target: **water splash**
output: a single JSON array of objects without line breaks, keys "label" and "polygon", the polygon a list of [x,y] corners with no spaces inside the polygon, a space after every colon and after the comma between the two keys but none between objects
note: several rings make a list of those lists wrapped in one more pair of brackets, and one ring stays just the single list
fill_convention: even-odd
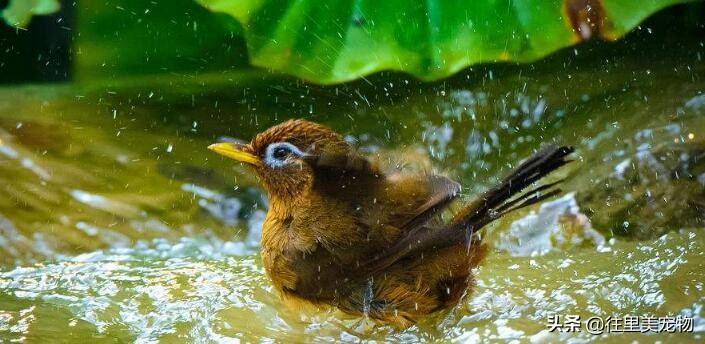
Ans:
[{"label": "water splash", "polygon": [[604,247],[605,239],[600,233],[593,229],[587,216],[581,213],[576,201],[574,191],[552,201],[542,203],[538,211],[532,212],[524,217],[512,223],[509,230],[500,234],[499,240],[495,245],[498,249],[507,251],[513,256],[536,256],[543,255],[555,249],[567,249],[573,246],[589,243],[601,249],[609,249]]}]

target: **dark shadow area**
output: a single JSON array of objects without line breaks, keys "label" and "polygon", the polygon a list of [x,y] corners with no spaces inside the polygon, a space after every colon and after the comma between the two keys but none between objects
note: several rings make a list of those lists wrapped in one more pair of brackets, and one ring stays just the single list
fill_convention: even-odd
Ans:
[{"label": "dark shadow area", "polygon": [[[19,29],[11,27],[3,22],[0,22],[0,83],[37,82],[46,82],[65,81],[71,79],[72,61],[73,26],[76,1],[61,0],[61,10],[53,15],[34,17],[26,29]],[[4,9],[8,4],[8,0],[1,0],[0,9]]]}]

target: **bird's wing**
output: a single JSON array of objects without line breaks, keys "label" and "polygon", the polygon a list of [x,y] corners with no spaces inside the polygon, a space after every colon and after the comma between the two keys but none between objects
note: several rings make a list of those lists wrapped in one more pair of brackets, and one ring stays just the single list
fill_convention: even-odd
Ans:
[{"label": "bird's wing", "polygon": [[446,177],[435,175],[428,175],[420,183],[425,184],[427,191],[425,196],[426,200],[407,217],[403,222],[398,225],[402,232],[408,232],[425,225],[428,221],[446,208],[458,195],[461,189],[460,184]]},{"label": "bird's wing", "polygon": [[421,228],[443,227],[438,215],[444,211],[452,201],[458,197],[461,188],[459,184],[444,176],[403,172],[389,175],[383,174],[377,167],[362,156],[351,150],[329,149],[314,156],[310,155],[307,160],[314,170],[314,189],[318,193],[325,195],[324,199],[335,199],[349,205],[358,228],[357,236],[343,237],[325,233],[321,236],[331,240],[322,240],[327,248],[344,264],[356,263],[360,256],[360,248],[355,242],[363,243],[372,250],[388,247],[390,241],[405,237],[407,233],[417,231]]},{"label": "bird's wing", "polygon": [[[370,209],[365,218],[359,218],[360,222],[372,227],[380,223],[397,228],[399,232],[408,232],[420,227],[427,225],[429,221],[445,210],[452,201],[458,197],[461,187],[458,183],[446,177],[437,175],[413,175],[402,173],[387,176],[383,174],[365,159],[358,156],[347,157],[348,164],[339,164],[345,159],[338,157],[321,161],[325,162],[338,161],[336,164],[327,163],[317,165],[315,175],[314,188],[328,197],[354,201],[366,200],[365,204],[372,208],[382,207],[382,214],[375,209]],[[374,197],[381,198],[381,203],[373,202]],[[379,192],[380,185],[384,185],[382,189],[387,188],[386,192]],[[377,188],[379,194],[370,193]]]}]

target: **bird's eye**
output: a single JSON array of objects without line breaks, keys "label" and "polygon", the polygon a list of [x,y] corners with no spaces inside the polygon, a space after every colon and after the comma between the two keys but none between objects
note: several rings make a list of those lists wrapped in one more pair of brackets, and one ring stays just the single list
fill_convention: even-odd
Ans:
[{"label": "bird's eye", "polygon": [[305,154],[294,145],[290,143],[286,142],[277,142],[269,145],[266,150],[264,157],[264,161],[266,165],[273,168],[277,168],[282,167],[289,164],[293,162],[292,157],[301,157]]},{"label": "bird's eye", "polygon": [[282,160],[291,153],[290,149],[284,146],[279,146],[281,147],[276,147],[273,151],[272,155],[275,159],[280,160]]}]

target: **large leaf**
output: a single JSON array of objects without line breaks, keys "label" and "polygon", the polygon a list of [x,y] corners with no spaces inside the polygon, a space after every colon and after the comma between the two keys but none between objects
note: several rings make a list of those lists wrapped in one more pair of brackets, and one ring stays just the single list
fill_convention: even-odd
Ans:
[{"label": "large leaf", "polygon": [[442,78],[474,63],[501,61],[531,61],[564,47],[592,37],[616,39],[631,29],[649,15],[668,5],[686,2],[688,0],[567,0],[563,1],[551,0],[344,0],[331,1],[310,0],[195,0],[213,11],[227,13],[240,21],[244,28],[250,57],[253,64],[286,72],[315,82],[330,83],[348,81],[379,70],[398,70],[407,72],[425,80]]},{"label": "large leaf", "polygon": [[23,27],[27,25],[33,15],[47,15],[58,11],[60,8],[59,0],[10,0],[8,6],[4,10],[0,11],[0,18],[4,20],[9,25],[17,27]]}]

